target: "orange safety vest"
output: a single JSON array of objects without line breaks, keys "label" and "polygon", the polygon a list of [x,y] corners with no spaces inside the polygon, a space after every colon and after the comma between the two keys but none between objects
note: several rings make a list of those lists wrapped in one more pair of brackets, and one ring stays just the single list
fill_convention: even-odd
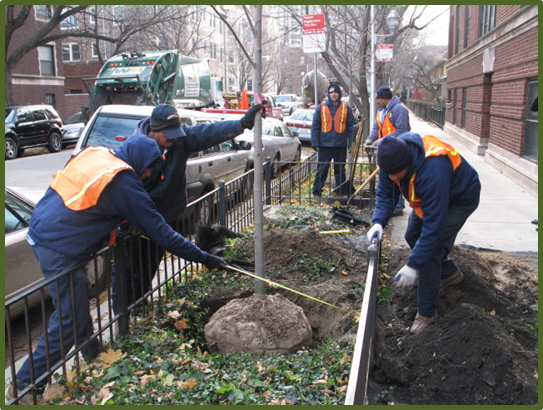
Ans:
[{"label": "orange safety vest", "polygon": [[[425,135],[421,137],[423,141],[425,152],[425,158],[442,155],[447,155],[451,162],[453,167],[454,172],[461,163],[461,158],[457,150],[453,147],[434,136],[429,135]],[[409,185],[409,190],[407,199],[410,205],[421,219],[423,219],[422,202],[415,194],[415,180],[417,173],[416,173],[410,178]],[[396,180],[396,184],[399,186],[401,191],[401,184]]]},{"label": "orange safety vest", "polygon": [[[125,170],[130,170],[134,172],[136,171],[125,162],[115,156],[111,150],[101,147],[87,147],[70,160],[64,169],[56,174],[50,186],[58,193],[67,208],[76,211],[84,210],[96,205],[100,196],[105,188],[118,173]],[[109,243],[111,247],[114,242],[115,234],[115,228],[111,234]]]},{"label": "orange safety vest", "polygon": [[332,116],[329,107],[329,106],[323,104],[321,110],[321,126],[322,132],[329,133],[332,129],[332,122],[334,125],[334,130],[339,133],[344,133],[346,129],[346,126],[348,114],[348,108],[345,102],[341,102],[333,118]]},{"label": "orange safety vest", "polygon": [[378,111],[376,115],[376,119],[379,129],[378,134],[378,138],[376,139],[380,139],[392,133],[396,130],[396,128],[392,123],[390,117],[391,114],[389,110],[384,117],[384,121],[382,123],[381,121],[379,112]]}]

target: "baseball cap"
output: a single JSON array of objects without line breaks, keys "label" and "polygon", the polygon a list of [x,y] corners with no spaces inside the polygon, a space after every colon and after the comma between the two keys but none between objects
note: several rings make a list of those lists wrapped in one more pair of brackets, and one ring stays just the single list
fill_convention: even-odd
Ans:
[{"label": "baseball cap", "polygon": [[182,137],[186,135],[181,126],[179,114],[175,108],[167,104],[159,104],[153,110],[150,119],[150,127],[152,131],[162,131],[168,139],[174,139]]}]

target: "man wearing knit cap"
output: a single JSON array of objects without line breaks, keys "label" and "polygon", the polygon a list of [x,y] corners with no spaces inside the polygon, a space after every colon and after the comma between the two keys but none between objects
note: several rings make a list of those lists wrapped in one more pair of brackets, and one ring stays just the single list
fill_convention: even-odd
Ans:
[{"label": "man wearing knit cap", "polygon": [[341,101],[342,92],[339,84],[333,83],[328,87],[328,98],[316,108],[313,118],[311,133],[311,144],[314,149],[318,151],[318,168],[313,187],[313,195],[316,197],[321,197],[331,162],[334,161],[334,174],[337,187],[346,181],[345,164],[347,160],[347,149],[350,149],[352,142],[352,135],[355,122],[354,116],[351,110],[346,103]]},{"label": "man wearing knit cap", "polygon": [[[382,138],[388,135],[395,137],[411,130],[409,119],[409,113],[407,109],[401,102],[398,96],[393,96],[390,88],[383,86],[378,89],[376,95],[376,100],[379,108],[376,114],[376,119],[370,134],[365,142],[365,146],[373,145],[378,146]],[[403,197],[400,197],[394,211],[393,216],[399,216],[403,214],[404,204]]]},{"label": "man wearing knit cap", "polygon": [[478,206],[481,186],[477,172],[472,167],[454,148],[435,137],[427,135],[423,136],[408,132],[396,138],[388,136],[383,139],[377,152],[377,162],[380,168],[380,176],[377,194],[376,208],[372,219],[373,225],[367,234],[370,242],[376,237],[381,240],[383,229],[391,217],[399,196],[403,195],[409,202],[413,210],[409,217],[405,238],[412,251],[407,262],[394,277],[397,287],[416,285],[418,278],[418,302],[417,315],[410,329],[411,333],[418,333],[437,320],[437,301],[438,293],[447,287],[462,282],[463,274],[448,256],[452,249],[457,235],[465,222]]}]

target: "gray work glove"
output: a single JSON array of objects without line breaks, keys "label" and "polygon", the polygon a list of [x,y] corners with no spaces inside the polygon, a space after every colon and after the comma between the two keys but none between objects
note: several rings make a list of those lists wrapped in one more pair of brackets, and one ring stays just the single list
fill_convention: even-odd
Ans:
[{"label": "gray work glove", "polygon": [[376,147],[378,147],[383,140],[385,138],[381,138],[376,140],[375,140],[372,145]]},{"label": "gray work glove", "polygon": [[371,146],[373,142],[374,141],[372,141],[368,139],[365,141],[365,146],[368,147],[366,146]]},{"label": "gray work glove", "polygon": [[207,254],[209,255],[203,263],[205,265],[207,269],[211,270],[216,269],[225,270],[226,268],[226,261],[222,258],[211,254]]},{"label": "gray work glove", "polygon": [[265,109],[264,105],[260,104],[259,104],[252,106],[245,114],[240,121],[240,125],[242,129],[248,129],[252,130],[254,126],[254,120],[255,116],[258,112],[262,110],[262,118],[265,118]]}]

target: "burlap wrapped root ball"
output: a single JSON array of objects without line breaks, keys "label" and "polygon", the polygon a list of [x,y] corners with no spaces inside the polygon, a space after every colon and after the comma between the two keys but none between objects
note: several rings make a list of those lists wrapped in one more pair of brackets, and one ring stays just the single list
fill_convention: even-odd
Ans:
[{"label": "burlap wrapped root ball", "polygon": [[297,306],[281,295],[257,295],[244,299],[236,299],[231,301],[217,311],[211,318],[204,328],[205,338],[211,349],[216,350],[223,354],[235,351],[245,351],[253,354],[268,355],[273,353],[280,354],[292,353],[298,351],[301,347],[310,345],[312,336],[311,326],[301,307]]}]

